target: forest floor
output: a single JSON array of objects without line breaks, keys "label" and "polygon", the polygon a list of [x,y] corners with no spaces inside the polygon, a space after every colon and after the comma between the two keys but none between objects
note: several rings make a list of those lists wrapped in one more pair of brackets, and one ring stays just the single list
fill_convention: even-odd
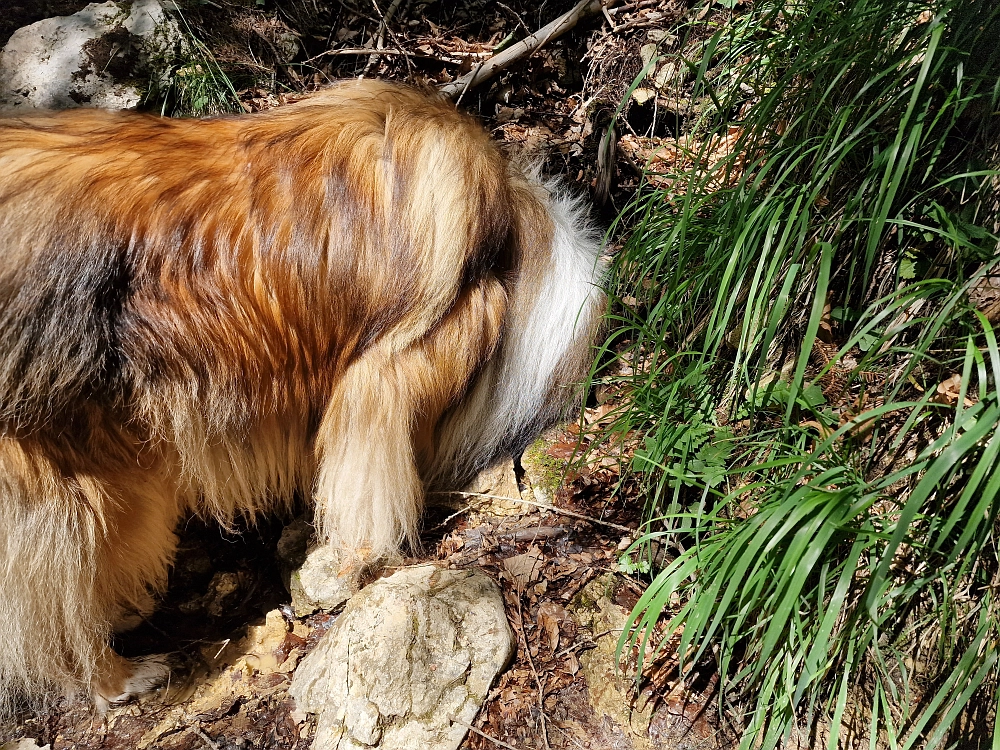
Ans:
[{"label": "forest floor", "polygon": [[[463,748],[704,748],[717,746],[718,712],[711,700],[715,682],[710,668],[696,683],[694,692],[679,692],[669,650],[636,692],[633,661],[625,657],[615,672],[615,648],[625,616],[643,592],[643,582],[623,574],[617,560],[641,523],[642,497],[622,471],[619,458],[598,452],[581,465],[574,460],[610,410],[615,394],[593,393],[583,426],[554,431],[534,451],[535,474],[513,466],[493,494],[512,497],[507,501],[481,498],[430,509],[424,522],[423,551],[403,564],[432,560],[454,567],[477,566],[500,582],[517,642],[517,656],[495,685]],[[297,621],[289,608],[278,547],[288,517],[229,532],[194,519],[185,527],[168,594],[153,618],[115,643],[124,655],[175,654],[177,674],[166,690],[98,717],[83,703],[63,702],[29,714],[0,741],[27,736],[57,748],[168,748],[172,750],[310,747],[311,725],[286,695],[291,670],[336,618],[322,613]],[[503,45],[526,36],[574,6],[569,0],[439,1],[308,0],[179,2],[189,33],[203,41],[231,81],[244,111],[277,107],[335,79],[361,76],[405,81],[432,88],[471,71]],[[600,180],[610,178],[607,200],[595,199],[597,219],[606,227],[641,184],[645,159],[638,143],[680,128],[682,114],[657,118],[656,104],[634,97],[617,122],[626,144],[601,174],[598,143],[635,77],[652,54],[678,45],[676,31],[682,21],[725,22],[730,11],[709,1],[631,0],[596,14],[484,85],[465,92],[458,106],[475,114],[510,153],[538,162],[581,194],[596,196]],[[73,0],[9,0],[0,16],[0,46],[19,27],[45,17],[75,12],[87,3]],[[559,480],[552,509],[529,504],[539,484],[538,466]]]}]

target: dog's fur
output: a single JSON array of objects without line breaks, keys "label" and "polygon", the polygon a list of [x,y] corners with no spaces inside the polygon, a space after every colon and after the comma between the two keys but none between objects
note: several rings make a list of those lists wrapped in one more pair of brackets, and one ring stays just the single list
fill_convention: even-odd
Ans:
[{"label": "dog's fur", "polygon": [[415,538],[425,489],[457,487],[503,455],[515,454],[557,416],[584,371],[600,309],[598,243],[575,205],[509,165],[479,126],[443,101],[389,84],[353,82],[262,115],[194,121],[85,110],[0,120],[0,704],[23,694],[80,690],[111,701],[150,686],[158,666],[125,661],[108,647],[110,632],[163,588],[182,516],[193,511],[226,521],[288,505],[297,491],[312,498],[321,539],[378,557]]}]

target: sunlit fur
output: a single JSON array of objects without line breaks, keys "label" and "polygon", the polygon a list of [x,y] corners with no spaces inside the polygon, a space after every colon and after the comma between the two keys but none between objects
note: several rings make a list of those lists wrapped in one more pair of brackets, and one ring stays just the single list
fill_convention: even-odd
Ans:
[{"label": "sunlit fur", "polygon": [[113,700],[154,683],[160,665],[127,663],[107,646],[112,630],[148,607],[165,582],[180,519],[192,511],[227,522],[290,504],[294,495],[312,498],[321,539],[378,556],[415,537],[426,489],[458,486],[504,455],[518,452],[565,407],[583,373],[600,311],[598,245],[577,205],[510,165],[478,125],[444,101],[388,84],[351,82],[266,114],[198,121],[86,110],[0,120],[0,703],[9,706],[17,696],[77,690]]}]

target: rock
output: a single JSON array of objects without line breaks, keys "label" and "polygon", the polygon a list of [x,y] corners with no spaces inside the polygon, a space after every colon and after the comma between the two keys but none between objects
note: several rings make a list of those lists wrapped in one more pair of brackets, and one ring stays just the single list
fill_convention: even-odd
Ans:
[{"label": "rock", "polygon": [[503,600],[496,584],[481,572],[440,569],[430,564],[402,570],[367,587],[354,597],[314,650],[299,664],[290,691],[300,709],[319,715],[313,750],[353,750],[375,746],[384,750],[453,750],[458,747],[481,706],[494,679],[513,654],[514,639],[504,613]]},{"label": "rock", "polygon": [[[633,676],[619,669],[615,656],[618,638],[606,636],[596,640],[595,648],[586,650],[580,657],[581,670],[587,686],[589,701],[595,716],[622,734],[621,745],[632,750],[647,750],[652,747],[648,733],[652,710],[648,707],[637,708],[633,699]],[[614,574],[607,574],[597,578],[582,589],[571,604],[570,609],[579,626],[595,633],[620,633],[627,621],[628,611],[612,602]]]},{"label": "rock", "polygon": [[360,589],[360,579],[362,571],[353,566],[345,566],[339,551],[334,545],[322,545],[309,551],[301,568],[291,573],[289,583],[293,609],[298,617],[304,617],[318,610],[333,610],[351,598]]},{"label": "rock", "polygon": [[632,91],[632,99],[641,106],[652,100],[655,96],[655,90],[644,87],[638,87]]},{"label": "rock", "polygon": [[517,515],[524,512],[525,505],[517,501],[520,496],[513,460],[507,460],[480,473],[465,489],[470,495],[461,497],[460,507],[468,503],[475,503],[477,509],[481,512],[499,516]]},{"label": "rock", "polygon": [[655,43],[648,43],[640,47],[639,54],[644,66],[649,64],[652,59],[658,54],[658,45]]},{"label": "rock", "polygon": [[150,75],[151,61],[162,57],[181,39],[176,24],[166,16],[159,0],[135,0],[130,2],[92,3],[79,12],[70,16],[48,18],[17,30],[0,53],[0,110],[15,111],[68,108],[81,106],[114,109],[132,108],[139,104]]},{"label": "rock", "polygon": [[663,29],[650,29],[647,33],[647,38],[652,42],[667,45],[676,44],[678,40],[677,36]]},{"label": "rock", "polygon": [[41,747],[36,744],[36,740],[31,738],[21,738],[23,739],[14,740],[0,745],[0,750],[49,750],[50,746],[47,744]]},{"label": "rock", "polygon": [[564,443],[558,447],[562,449],[569,447],[569,453],[561,453],[561,458],[550,454],[550,450],[556,447],[560,442],[559,431],[550,430],[538,439],[526,449],[521,457],[521,462],[525,478],[530,486],[534,501],[547,505],[552,505],[557,492],[565,477],[568,468],[567,462],[575,454],[575,446],[568,446]]},{"label": "rock", "polygon": [[580,628],[602,636],[595,639],[595,647],[584,651],[579,658],[580,670],[586,686],[583,697],[590,709],[580,713],[580,719],[567,722],[567,729],[579,728],[579,734],[593,739],[595,747],[614,747],[623,750],[653,750],[658,747],[676,750],[714,750],[733,746],[712,723],[713,707],[708,704],[709,696],[686,693],[682,683],[665,696],[658,696],[646,689],[636,697],[634,691],[634,674],[622,669],[616,656],[617,638],[627,623],[629,611],[614,602],[615,574],[605,574],[588,583],[569,604],[570,613]]}]

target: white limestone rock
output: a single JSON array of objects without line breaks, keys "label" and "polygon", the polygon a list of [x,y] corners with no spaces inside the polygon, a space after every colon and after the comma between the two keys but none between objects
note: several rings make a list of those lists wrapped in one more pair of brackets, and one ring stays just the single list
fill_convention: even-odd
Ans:
[{"label": "white limestone rock", "polygon": [[486,697],[493,680],[513,655],[514,638],[505,616],[501,593],[495,583],[480,571],[442,570],[430,564],[398,571],[391,577],[374,582],[352,598],[330,631],[298,667],[289,691],[300,709],[319,715],[313,750],[358,750],[375,747],[384,750],[453,750],[459,746]]},{"label": "white limestone rock", "polygon": [[309,551],[302,566],[290,574],[289,589],[292,599],[292,605],[297,617],[303,617],[318,610],[333,610],[350,599],[359,590],[362,571],[359,563],[346,564],[337,546],[328,544],[316,547]]},{"label": "white limestone rock", "polygon": [[59,109],[77,107],[125,109],[137,106],[149,81],[151,60],[164,57],[180,41],[180,33],[174,21],[167,16],[159,0],[135,0],[131,3],[121,2],[92,3],[76,14],[45,19],[17,30],[0,53],[0,110],[8,114],[39,109]]}]

